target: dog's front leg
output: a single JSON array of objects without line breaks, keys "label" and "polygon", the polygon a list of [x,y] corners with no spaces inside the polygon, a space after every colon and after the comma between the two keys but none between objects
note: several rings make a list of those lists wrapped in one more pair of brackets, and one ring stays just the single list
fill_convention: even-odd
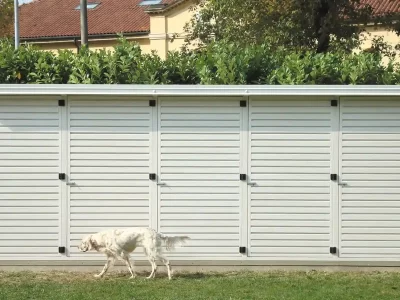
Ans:
[{"label": "dog's front leg", "polygon": [[107,271],[110,265],[113,261],[113,259],[109,257],[108,257],[106,262],[104,266],[102,271],[98,274],[94,275],[94,277],[99,278],[101,278]]}]

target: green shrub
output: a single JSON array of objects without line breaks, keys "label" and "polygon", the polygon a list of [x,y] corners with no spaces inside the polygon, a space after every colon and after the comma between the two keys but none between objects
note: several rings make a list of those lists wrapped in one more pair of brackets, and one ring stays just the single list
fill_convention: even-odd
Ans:
[{"label": "green shrub", "polygon": [[84,48],[76,54],[68,50],[62,50],[57,53],[42,51],[30,45],[23,45],[16,51],[11,40],[0,40],[0,83],[22,83],[105,84],[214,84],[228,85],[235,84],[269,84],[273,85],[330,84],[352,85],[356,84],[383,85],[400,84],[400,69],[394,58],[384,65],[382,54],[362,52],[358,54],[339,52],[319,54],[310,51],[296,52],[279,49],[272,50],[267,44],[255,46],[241,47],[233,43],[221,42],[211,44],[205,48],[191,51],[170,52],[167,59],[163,60],[154,52],[150,54],[143,54],[138,44],[129,42],[121,37],[113,51],[100,50],[94,51]]}]

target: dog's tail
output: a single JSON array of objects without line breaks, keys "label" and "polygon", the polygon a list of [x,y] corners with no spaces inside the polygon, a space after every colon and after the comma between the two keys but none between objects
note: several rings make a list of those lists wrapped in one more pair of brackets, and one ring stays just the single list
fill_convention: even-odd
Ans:
[{"label": "dog's tail", "polygon": [[190,240],[190,237],[186,236],[167,236],[163,234],[159,234],[159,235],[161,239],[164,243],[167,251],[171,251],[175,249],[175,246],[185,244],[187,240]]}]

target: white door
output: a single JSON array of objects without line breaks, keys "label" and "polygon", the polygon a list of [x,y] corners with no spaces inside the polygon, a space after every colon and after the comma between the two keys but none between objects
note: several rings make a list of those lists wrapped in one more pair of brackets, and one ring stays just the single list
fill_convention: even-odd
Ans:
[{"label": "white door", "polygon": [[241,245],[240,235],[241,221],[241,186],[246,184],[240,181],[241,161],[241,142],[242,116],[246,108],[240,107],[240,98],[221,98],[198,97],[190,98],[170,97],[161,97],[159,111],[159,218],[158,230],[169,235],[188,235],[192,239],[185,247],[181,247],[169,255],[182,257],[186,256],[199,257],[231,257],[240,256],[239,249]]},{"label": "white door", "polygon": [[341,157],[340,162],[341,172],[340,176],[341,216],[340,249],[340,257],[361,257],[400,258],[400,98],[374,97],[346,97],[341,99]]},{"label": "white door", "polygon": [[143,226],[151,226],[150,213],[151,206],[155,204],[157,200],[151,193],[151,185],[156,185],[149,180],[149,174],[152,169],[151,153],[152,149],[151,143],[153,126],[153,113],[154,107],[150,107],[148,99],[135,99],[117,96],[112,97],[70,97],[69,102],[69,155],[70,161],[68,182],[70,190],[69,234],[70,242],[70,255],[78,254],[77,246],[81,238],[86,234],[93,233],[104,229]]},{"label": "white door", "polygon": [[61,109],[58,105],[58,99],[53,97],[24,97],[11,96],[7,97],[0,97],[0,257],[18,258],[25,257],[34,258],[39,256],[46,257],[59,255],[58,250],[60,243],[60,221],[61,186],[58,177],[61,170],[60,157],[60,121]]},{"label": "white door", "polygon": [[338,119],[338,107],[332,107],[330,99],[322,97],[316,98],[279,98],[251,97],[250,103],[249,172],[250,176],[249,201],[250,218],[249,237],[250,257],[292,257],[327,258],[331,257],[330,248],[335,242],[332,230],[334,223],[333,214],[337,196],[330,174],[336,172],[335,161],[335,141]]}]

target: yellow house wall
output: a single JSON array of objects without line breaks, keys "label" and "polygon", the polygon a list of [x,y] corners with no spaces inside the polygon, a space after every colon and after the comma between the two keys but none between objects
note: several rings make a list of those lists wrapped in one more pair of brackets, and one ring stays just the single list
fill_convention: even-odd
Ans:
[{"label": "yellow house wall", "polygon": [[184,27],[190,20],[194,13],[189,9],[193,3],[190,0],[172,9],[163,14],[150,14],[150,40],[151,48],[157,51],[157,52],[162,58],[166,58],[168,51],[172,51],[179,50],[184,43],[185,34],[184,33]]},{"label": "yellow house wall", "polygon": [[366,32],[362,35],[366,37],[366,40],[363,42],[362,47],[364,49],[370,48],[372,46],[372,42],[373,38],[375,38],[381,36],[383,37],[384,41],[393,46],[394,46],[400,43],[400,37],[394,32],[384,28],[380,26],[369,26],[365,28]]}]

